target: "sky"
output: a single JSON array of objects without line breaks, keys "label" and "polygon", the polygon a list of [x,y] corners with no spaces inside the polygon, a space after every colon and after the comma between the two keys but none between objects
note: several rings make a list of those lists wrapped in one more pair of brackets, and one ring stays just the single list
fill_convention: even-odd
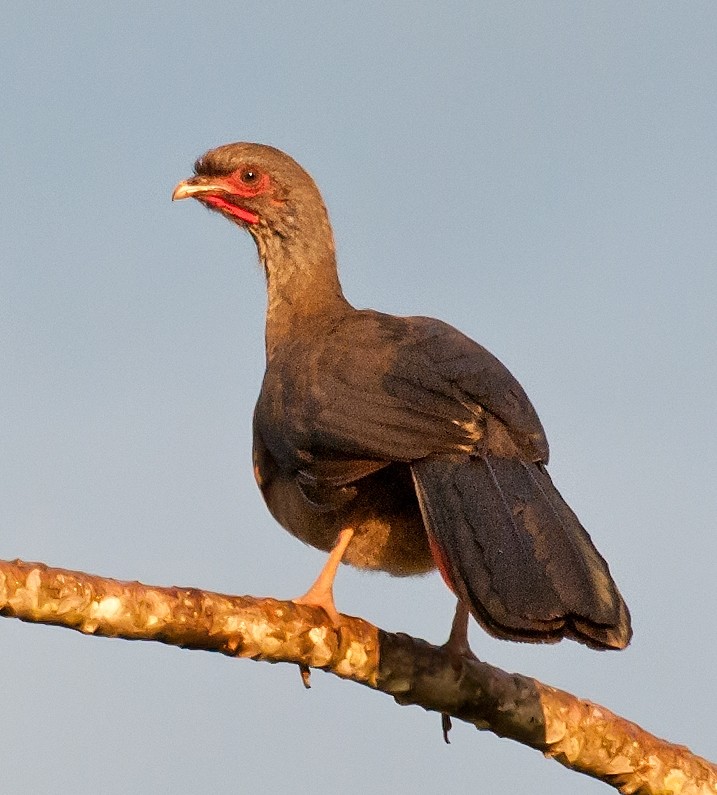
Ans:
[{"label": "sky", "polygon": [[[573,642],[536,647],[494,640],[473,625],[470,638],[478,657],[592,700],[715,761],[715,641],[717,300],[717,5],[712,2],[490,2],[236,3],[5,2],[0,43],[0,370],[0,558],[33,560],[122,579],[288,599],[304,592],[326,558],[280,530],[264,507],[250,471],[251,414],[263,373],[264,281],[250,237],[194,202],[170,203],[171,191],[206,149],[235,140],[259,141],[283,148],[304,165],[320,185],[333,221],[345,294],[356,306],[443,318],[491,349],[519,378],[540,414],[551,445],[550,474],[606,558],[633,615],[634,639],[627,651],[598,653]],[[439,717],[316,671],[306,692],[296,670],[152,644],[84,637],[66,630],[0,619],[0,655],[5,683],[0,755],[4,791],[93,793],[294,792],[556,793],[604,793],[605,785],[570,772],[523,746],[455,722],[450,746],[443,744]],[[335,587],[339,610],[441,644],[449,631],[454,600],[437,575],[401,580],[342,567]]]}]

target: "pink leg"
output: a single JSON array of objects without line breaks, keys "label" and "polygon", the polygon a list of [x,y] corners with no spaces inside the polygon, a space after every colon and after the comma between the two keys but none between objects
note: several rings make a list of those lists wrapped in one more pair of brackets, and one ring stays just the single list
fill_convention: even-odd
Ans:
[{"label": "pink leg", "polygon": [[466,604],[460,599],[458,599],[455,613],[448,641],[443,646],[458,657],[463,656],[472,659],[478,659],[472,651],[469,644],[468,637],[468,625],[470,613]]},{"label": "pink leg", "polygon": [[340,616],[335,606],[333,595],[333,584],[338,567],[355,531],[349,527],[340,532],[336,543],[324,567],[310,589],[302,596],[293,600],[297,604],[316,606],[323,608],[336,627],[340,624]]}]

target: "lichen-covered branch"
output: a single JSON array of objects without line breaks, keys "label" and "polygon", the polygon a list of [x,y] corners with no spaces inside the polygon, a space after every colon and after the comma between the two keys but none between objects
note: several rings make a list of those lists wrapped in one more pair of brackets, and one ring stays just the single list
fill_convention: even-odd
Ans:
[{"label": "lichen-covered branch", "polygon": [[186,648],[218,651],[226,655],[319,668],[392,695],[399,704],[414,704],[468,722],[534,748],[574,770],[599,778],[624,793],[690,795],[717,794],[717,767],[686,749],[659,739],[603,708],[519,674],[510,674],[482,662],[455,658],[440,648],[402,634],[387,633],[358,618],[345,616],[340,627],[335,629],[321,609],[270,599],[221,595],[192,588],[164,588],[114,580],[33,563],[0,561],[0,614],[26,621],[60,625],[88,634],[137,640],[152,640]]}]

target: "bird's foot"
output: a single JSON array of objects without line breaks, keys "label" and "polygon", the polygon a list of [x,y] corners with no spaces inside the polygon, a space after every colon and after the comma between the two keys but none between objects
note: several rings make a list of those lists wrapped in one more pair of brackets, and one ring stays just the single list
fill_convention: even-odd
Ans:
[{"label": "bird's foot", "polygon": [[479,658],[475,655],[470,646],[468,638],[468,625],[470,613],[466,604],[459,598],[457,605],[448,641],[441,647],[447,651],[455,665],[460,663],[462,659],[467,659],[480,662]]},{"label": "bird's foot", "polygon": [[[469,646],[468,635],[469,610],[463,601],[459,598],[449,637],[446,643],[441,647],[447,651],[454,670],[459,673],[465,659],[476,661],[480,661]],[[444,743],[450,744],[449,734],[452,727],[451,716],[446,713],[441,714]]]},{"label": "bird's foot", "polygon": [[[339,535],[336,544],[332,550],[324,567],[311,587],[304,595],[291,600],[296,604],[320,607],[326,612],[334,627],[338,628],[341,623],[341,617],[335,605],[333,594],[333,583],[340,563],[347,547],[350,542],[354,532],[351,528],[345,528]],[[308,666],[299,665],[302,682],[307,689],[311,688],[310,679],[310,670]]]},{"label": "bird's foot", "polygon": [[341,622],[341,617],[335,606],[332,588],[327,589],[318,588],[314,584],[303,596],[293,599],[292,602],[296,604],[322,608],[326,612],[334,627],[338,627]]}]

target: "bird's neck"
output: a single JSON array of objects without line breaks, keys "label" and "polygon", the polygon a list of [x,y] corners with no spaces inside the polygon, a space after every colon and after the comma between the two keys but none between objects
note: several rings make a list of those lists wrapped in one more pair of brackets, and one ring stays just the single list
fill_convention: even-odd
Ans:
[{"label": "bird's neck", "polygon": [[266,320],[266,353],[268,362],[284,340],[294,338],[315,328],[316,324],[334,316],[339,316],[351,308],[342,291],[337,271],[333,236],[328,221],[322,219],[310,229],[309,234],[297,234],[295,229],[272,230],[264,229],[254,235],[266,277],[268,298]]}]

